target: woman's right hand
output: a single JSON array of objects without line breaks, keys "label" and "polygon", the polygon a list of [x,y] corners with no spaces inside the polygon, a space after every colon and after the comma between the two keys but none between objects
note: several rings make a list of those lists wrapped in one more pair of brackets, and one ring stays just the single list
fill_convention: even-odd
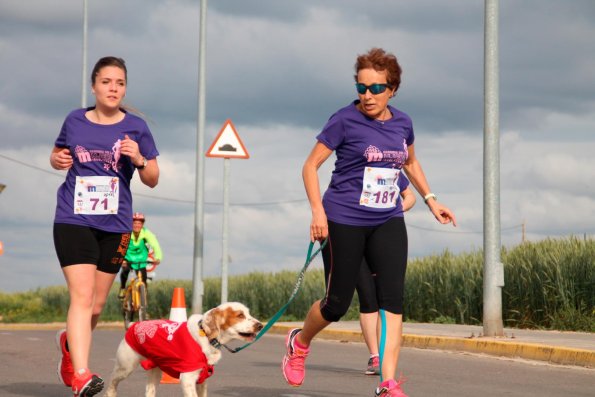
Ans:
[{"label": "woman's right hand", "polygon": [[328,236],[328,223],[326,215],[323,209],[320,211],[313,211],[312,219],[310,229],[310,236],[311,242],[320,241],[324,241]]},{"label": "woman's right hand", "polygon": [[73,163],[73,159],[68,148],[59,148],[55,147],[52,152],[50,156],[50,163],[53,168],[57,170],[67,170],[72,167]]}]

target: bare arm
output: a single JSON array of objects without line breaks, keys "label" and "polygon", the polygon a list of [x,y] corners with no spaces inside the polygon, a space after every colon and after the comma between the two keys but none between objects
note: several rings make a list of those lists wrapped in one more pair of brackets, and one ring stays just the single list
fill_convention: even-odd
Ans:
[{"label": "bare arm", "polygon": [[[431,192],[426,178],[420,163],[417,159],[415,153],[414,145],[410,145],[408,148],[408,158],[404,166],[405,173],[422,198]],[[445,224],[452,222],[455,227],[456,225],[456,220],[454,215],[450,209],[436,201],[435,198],[429,198],[426,203],[435,217],[440,223]]]},{"label": "bare arm", "polygon": [[65,148],[54,147],[50,155],[50,164],[54,169],[59,170],[67,170],[73,165],[73,160],[71,155],[69,149]]},{"label": "bare arm", "polygon": [[316,240],[323,241],[328,235],[328,223],[324,208],[323,208],[318,176],[317,172],[319,168],[328,158],[333,152],[323,144],[318,141],[303,165],[302,174],[305,188],[308,199],[310,203],[312,214],[312,219],[310,229],[310,237],[312,242]]},{"label": "bare arm", "polygon": [[146,185],[152,188],[156,186],[158,182],[160,172],[158,164],[157,159],[147,160],[147,166],[142,169],[138,169],[140,180]]},{"label": "bare arm", "polygon": [[405,212],[409,210],[414,206],[416,202],[416,198],[414,193],[413,192],[410,188],[408,188],[403,191],[401,191],[401,195],[403,211]]},{"label": "bare arm", "polygon": [[[158,184],[159,174],[159,167],[156,158],[147,161],[146,167],[138,169],[140,180],[146,185],[152,188]],[[143,163],[144,157],[140,152],[137,142],[131,139],[130,139],[127,134],[121,143],[121,153],[129,157],[132,163],[137,167],[142,167]]]}]

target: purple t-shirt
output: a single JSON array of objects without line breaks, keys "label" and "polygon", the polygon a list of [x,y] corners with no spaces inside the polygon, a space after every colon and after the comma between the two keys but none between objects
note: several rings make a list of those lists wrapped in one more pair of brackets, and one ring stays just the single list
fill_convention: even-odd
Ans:
[{"label": "purple t-shirt", "polygon": [[[96,124],[86,118],[85,113],[94,107],[74,110],[66,117],[59,135],[55,142],[56,147],[69,149],[74,163],[67,173],[65,181],[59,188],[57,194],[57,203],[54,222],[93,227],[107,232],[124,233],[132,230],[132,200],[130,184],[135,168],[129,157],[120,154],[120,142],[127,136],[138,143],[140,152],[148,161],[159,155],[152,135],[145,121],[139,117],[126,112],[123,120],[115,124],[107,125]],[[80,202],[75,202],[75,188],[77,177],[89,177],[104,176],[118,178],[118,185],[111,186],[111,194],[117,193],[117,214],[92,214],[74,213]],[[104,205],[103,200],[96,205]]]},{"label": "purple t-shirt", "polygon": [[[337,158],[330,183],[323,197],[323,203],[328,220],[342,224],[360,226],[373,226],[381,224],[393,217],[403,216],[401,201],[396,190],[391,193],[386,186],[397,185],[402,168],[408,157],[407,147],[415,142],[412,122],[409,116],[389,105],[393,118],[382,122],[368,117],[358,110],[356,106],[360,101],[355,101],[334,113],[316,139],[335,152]],[[382,176],[377,176],[372,184],[366,174],[371,170]],[[383,199],[386,203],[387,193],[389,200],[396,202],[394,206],[386,205],[382,207]],[[378,206],[371,205],[373,200]],[[370,186],[375,184],[380,186]]]}]

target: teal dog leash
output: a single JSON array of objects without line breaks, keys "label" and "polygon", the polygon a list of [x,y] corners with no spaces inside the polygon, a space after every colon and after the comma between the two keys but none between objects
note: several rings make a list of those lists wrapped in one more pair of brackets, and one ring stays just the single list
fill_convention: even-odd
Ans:
[{"label": "teal dog leash", "polygon": [[299,274],[291,296],[285,305],[273,316],[256,336],[254,340],[242,346],[232,349],[222,344],[230,353],[236,353],[256,342],[273,326],[284,313],[299,291],[305,275],[306,271],[313,260],[319,252],[323,249],[327,242],[326,238],[317,250],[312,253],[314,246],[314,242],[310,242],[306,260]]}]

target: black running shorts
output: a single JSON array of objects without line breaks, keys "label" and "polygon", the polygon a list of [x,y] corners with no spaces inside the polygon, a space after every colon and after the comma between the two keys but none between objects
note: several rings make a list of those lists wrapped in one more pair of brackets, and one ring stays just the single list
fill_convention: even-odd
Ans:
[{"label": "black running shorts", "polygon": [[94,228],[83,226],[67,224],[54,224],[53,234],[55,248],[61,267],[79,264],[93,264],[97,266],[97,270],[107,273],[116,274],[120,268],[128,247],[130,239],[130,233],[115,233],[102,231]]}]

